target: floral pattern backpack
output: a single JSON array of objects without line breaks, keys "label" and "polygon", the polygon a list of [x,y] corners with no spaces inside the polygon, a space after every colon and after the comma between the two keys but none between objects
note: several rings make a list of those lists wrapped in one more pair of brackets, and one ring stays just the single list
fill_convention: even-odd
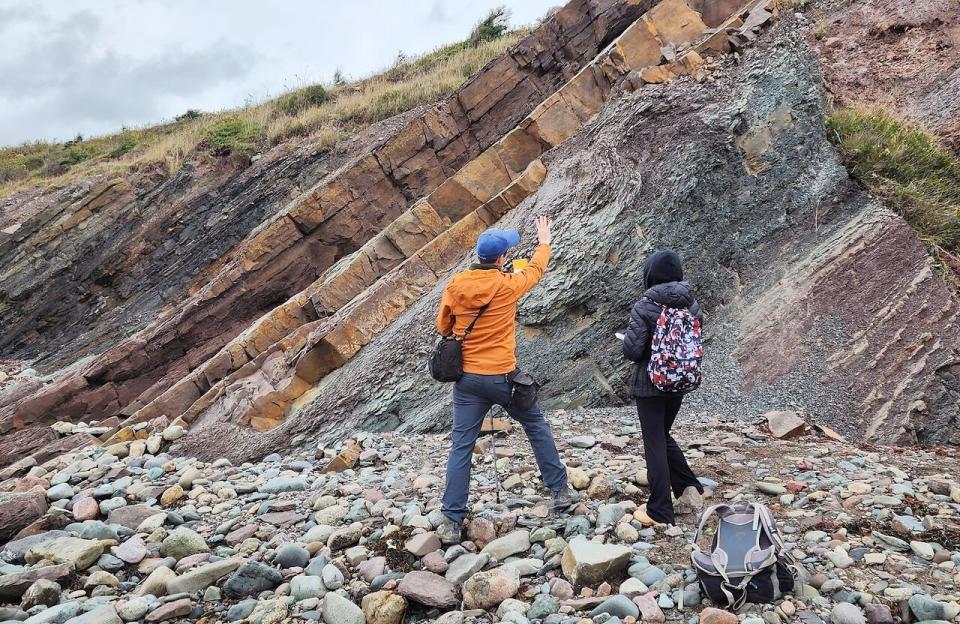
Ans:
[{"label": "floral pattern backpack", "polygon": [[652,336],[651,355],[648,366],[648,372],[652,385],[662,392],[675,393],[684,393],[696,389],[702,381],[703,346],[700,321],[685,308],[672,308],[653,302],[662,309]]}]

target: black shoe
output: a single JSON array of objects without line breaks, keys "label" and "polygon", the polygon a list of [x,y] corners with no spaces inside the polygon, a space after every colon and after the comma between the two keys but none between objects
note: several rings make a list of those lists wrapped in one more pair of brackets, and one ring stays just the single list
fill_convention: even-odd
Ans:
[{"label": "black shoe", "polygon": [[554,493],[552,500],[551,509],[554,512],[558,512],[565,511],[580,502],[582,495],[568,486],[564,490]]},{"label": "black shoe", "polygon": [[443,520],[437,528],[436,534],[443,545],[459,544],[462,540],[463,523],[459,521],[455,521],[445,516]]}]

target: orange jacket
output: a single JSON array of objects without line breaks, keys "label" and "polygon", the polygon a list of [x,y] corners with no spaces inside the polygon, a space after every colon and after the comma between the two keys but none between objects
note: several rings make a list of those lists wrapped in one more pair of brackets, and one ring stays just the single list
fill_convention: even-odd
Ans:
[{"label": "orange jacket", "polygon": [[477,322],[470,335],[463,344],[463,372],[478,374],[504,374],[516,369],[516,354],[515,318],[518,300],[538,283],[545,272],[551,249],[549,245],[539,245],[526,268],[521,273],[507,273],[494,269],[470,269],[452,277],[445,288],[436,322],[437,329],[444,337],[453,334],[462,337],[467,326],[472,322],[480,308],[487,302],[493,301]]}]

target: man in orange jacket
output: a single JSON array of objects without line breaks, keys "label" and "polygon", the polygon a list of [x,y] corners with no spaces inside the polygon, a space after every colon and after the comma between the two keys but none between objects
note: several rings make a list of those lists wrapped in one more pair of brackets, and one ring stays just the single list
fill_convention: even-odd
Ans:
[{"label": "man in orange jacket", "polygon": [[552,507],[556,510],[568,508],[579,500],[579,495],[568,487],[566,469],[561,461],[549,426],[537,404],[525,410],[511,404],[511,374],[517,370],[515,320],[518,300],[538,283],[545,271],[551,250],[551,221],[545,217],[537,217],[536,224],[539,244],[528,266],[518,273],[503,272],[507,251],[521,241],[517,230],[489,229],[479,237],[476,247],[479,262],[451,278],[444,291],[436,323],[438,331],[445,336],[455,335],[461,338],[484,304],[489,304],[462,345],[464,376],[453,386],[454,416],[442,509],[445,519],[436,532],[444,543],[458,543],[467,509],[472,453],[485,416],[494,404],[503,406],[509,415],[522,425],[533,449],[544,483],[553,493]]}]

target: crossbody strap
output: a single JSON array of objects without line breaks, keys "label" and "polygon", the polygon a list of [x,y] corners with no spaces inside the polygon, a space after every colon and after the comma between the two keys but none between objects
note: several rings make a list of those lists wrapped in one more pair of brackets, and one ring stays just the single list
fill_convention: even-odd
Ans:
[{"label": "crossbody strap", "polygon": [[482,306],[481,306],[472,322],[467,327],[464,332],[463,338],[461,340],[462,342],[466,340],[469,335],[472,331],[475,325],[481,316],[488,308],[492,303],[498,294],[500,286],[498,286],[490,300]]}]

